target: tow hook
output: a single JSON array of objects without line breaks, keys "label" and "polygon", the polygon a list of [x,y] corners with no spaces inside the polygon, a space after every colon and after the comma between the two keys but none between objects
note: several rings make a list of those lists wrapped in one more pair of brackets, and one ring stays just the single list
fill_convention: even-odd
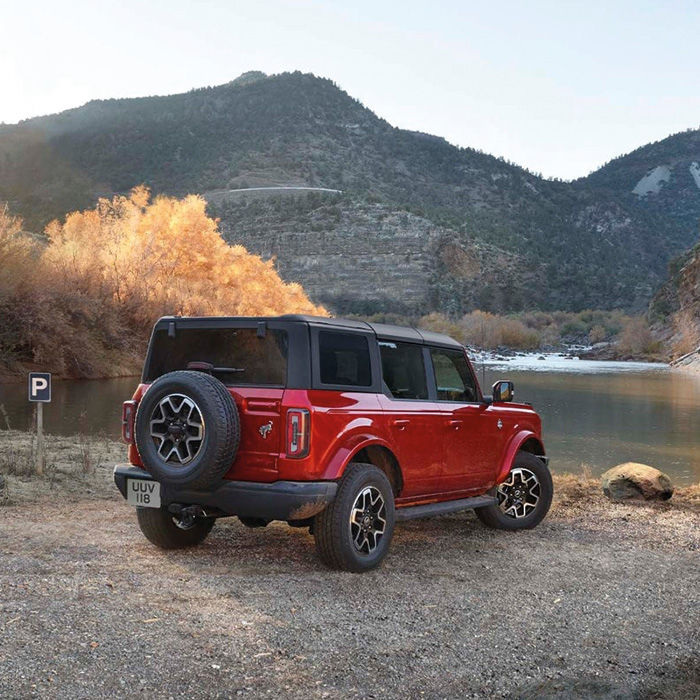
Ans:
[{"label": "tow hook", "polygon": [[182,506],[184,505],[175,503],[168,506],[168,511],[174,515],[176,515],[180,521],[180,526],[184,528],[192,527],[195,523],[196,518],[202,517],[206,517],[206,512],[198,505]]}]

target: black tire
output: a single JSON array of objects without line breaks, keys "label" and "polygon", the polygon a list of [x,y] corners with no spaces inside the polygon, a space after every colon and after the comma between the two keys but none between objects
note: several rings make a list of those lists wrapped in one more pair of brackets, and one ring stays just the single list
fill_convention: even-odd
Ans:
[{"label": "black tire", "polygon": [[[483,524],[491,528],[511,531],[535,528],[544,518],[550,509],[553,493],[553,485],[550,471],[541,459],[530,453],[521,451],[517,453],[511,471],[504,484],[508,482],[515,469],[526,470],[536,477],[539,487],[536,492],[538,497],[535,507],[528,511],[526,515],[518,517],[506,513],[500,504],[477,509],[476,514]],[[498,496],[498,487],[494,487],[491,493]],[[505,505],[513,502],[508,501]]]},{"label": "black tire", "polygon": [[[370,464],[352,463],[347,468],[340,482],[336,496],[329,506],[316,516],[313,528],[317,551],[321,560],[330,568],[359,573],[375,568],[381,563],[388,551],[394,531],[395,517],[394,495],[390,482],[381,470]],[[384,510],[379,512],[380,518],[370,517],[370,531],[365,533],[360,532],[365,525],[351,525],[350,521],[355,504],[366,489],[370,489],[368,499],[377,492],[381,497],[373,507],[381,508],[382,502]],[[357,533],[367,547],[367,551],[361,551],[355,544],[353,532]],[[377,530],[383,526],[383,533],[379,536]],[[372,550],[372,541],[375,546]],[[374,526],[374,534],[371,530]]]},{"label": "black tire", "polygon": [[197,546],[205,540],[214,526],[216,518],[197,518],[192,526],[184,529],[178,525],[173,515],[166,508],[162,507],[160,509],[152,508],[136,508],[138,524],[145,537],[153,544],[163,549],[170,550]]},{"label": "black tire", "polygon": [[[205,488],[220,480],[230,468],[236,455],[240,439],[240,420],[235,401],[224,385],[211,375],[193,371],[176,371],[161,376],[152,384],[139,403],[135,424],[135,438],[137,447],[144,465],[159,482],[193,488]],[[189,452],[198,451],[184,463],[178,461],[181,457],[180,453],[163,455],[159,451],[159,446],[164,453],[176,445],[174,439],[168,434],[162,442],[151,434],[151,421],[154,417],[165,418],[161,404],[170,396],[184,397],[194,404],[200,415],[203,438],[199,443],[188,433],[174,435],[179,440],[176,448]],[[182,419],[184,408],[175,416],[176,428],[181,431],[191,430]],[[158,429],[171,429],[164,420],[159,420]]]}]

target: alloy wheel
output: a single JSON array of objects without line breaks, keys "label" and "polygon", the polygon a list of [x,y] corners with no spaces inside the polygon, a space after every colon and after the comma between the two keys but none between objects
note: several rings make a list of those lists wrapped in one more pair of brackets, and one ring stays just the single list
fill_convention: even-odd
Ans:
[{"label": "alloy wheel", "polygon": [[527,517],[537,506],[540,499],[541,491],[540,483],[536,475],[528,469],[521,467],[517,467],[510,472],[507,479],[498,486],[497,490],[498,506],[504,514],[517,519]]},{"label": "alloy wheel", "polygon": [[387,523],[386,516],[386,504],[380,490],[373,486],[366,486],[357,497],[351,511],[350,522],[350,532],[355,549],[362,554],[369,555],[377,549],[386,530]]},{"label": "alloy wheel", "polygon": [[150,434],[154,441],[158,454],[164,462],[183,465],[192,461],[197,455],[203,443],[205,431],[205,426],[201,411],[195,402],[190,398],[181,394],[169,394],[159,401],[152,413],[150,424]]}]

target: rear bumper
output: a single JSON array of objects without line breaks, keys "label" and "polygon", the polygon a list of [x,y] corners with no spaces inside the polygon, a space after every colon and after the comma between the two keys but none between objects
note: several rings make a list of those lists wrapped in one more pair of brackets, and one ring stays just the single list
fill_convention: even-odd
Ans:
[{"label": "rear bumper", "polygon": [[[175,503],[185,505],[198,505],[215,509],[226,515],[232,515],[270,520],[303,520],[319,513],[334,499],[338,485],[332,481],[308,482],[280,481],[268,483],[223,480],[217,487],[205,490],[195,490],[161,483],[161,503],[166,506]],[[114,481],[122,495],[126,498],[126,479],[154,480],[147,471],[129,464],[118,464],[114,470]]]}]

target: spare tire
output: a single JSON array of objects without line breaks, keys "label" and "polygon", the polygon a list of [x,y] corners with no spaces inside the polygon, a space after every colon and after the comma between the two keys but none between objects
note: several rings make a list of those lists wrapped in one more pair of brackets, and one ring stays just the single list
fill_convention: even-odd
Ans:
[{"label": "spare tire", "polygon": [[229,470],[237,453],[240,437],[240,419],[233,397],[221,382],[209,374],[193,371],[175,371],[161,376],[149,387],[138,406],[135,422],[135,440],[143,465],[160,482],[194,488],[205,488],[220,480]]}]

